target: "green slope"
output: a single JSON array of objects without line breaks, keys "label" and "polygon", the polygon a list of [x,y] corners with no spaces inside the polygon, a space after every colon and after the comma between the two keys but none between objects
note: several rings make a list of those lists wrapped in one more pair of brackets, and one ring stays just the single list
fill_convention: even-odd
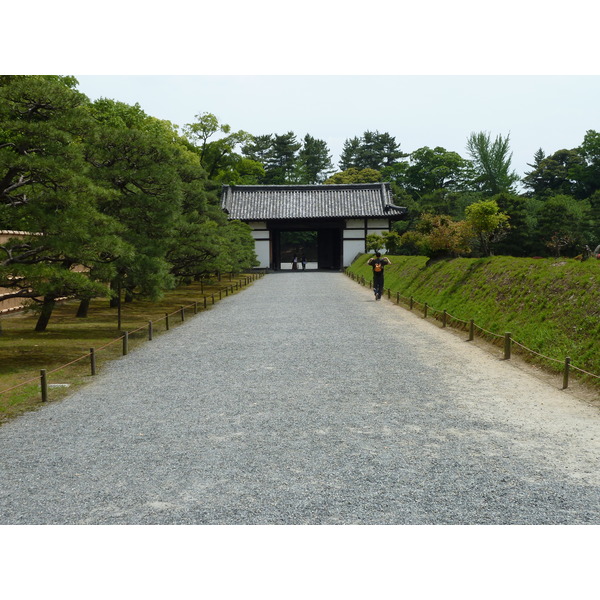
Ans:
[{"label": "green slope", "polygon": [[[576,367],[600,376],[600,260],[590,260],[582,262],[571,259],[539,259],[507,257],[503,256],[477,259],[462,258],[430,262],[424,257],[389,256],[393,264],[386,268],[385,288],[391,290],[394,299],[398,291],[402,299],[412,297],[421,305],[425,303],[440,312],[446,310],[455,317],[467,321],[473,319],[477,326],[501,335],[509,331],[517,342],[538,353],[562,361],[568,355]],[[371,268],[365,264],[368,256],[363,254],[347,271],[370,281],[372,277]],[[548,367],[557,370],[562,368],[560,364],[544,360]]]}]

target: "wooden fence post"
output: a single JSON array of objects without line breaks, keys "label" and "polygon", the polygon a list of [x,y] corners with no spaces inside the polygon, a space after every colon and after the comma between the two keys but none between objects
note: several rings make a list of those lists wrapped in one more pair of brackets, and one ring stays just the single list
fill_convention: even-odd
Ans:
[{"label": "wooden fence post", "polygon": [[424,305],[424,318],[427,318],[428,309],[428,305],[426,302]]},{"label": "wooden fence post", "polygon": [[507,360],[511,358],[511,335],[510,331],[505,333],[504,342],[504,359]]},{"label": "wooden fence post", "polygon": [[185,310],[183,306],[181,306],[180,310],[181,320],[182,322],[185,321]]},{"label": "wooden fence post", "polygon": [[468,341],[473,341],[474,337],[474,321],[472,318],[469,323],[469,337]]},{"label": "wooden fence post", "polygon": [[148,340],[151,341],[152,341],[153,337],[153,324],[151,320],[149,320],[148,323]]},{"label": "wooden fence post", "polygon": [[442,316],[442,327],[445,328],[447,324],[447,312],[444,308]]},{"label": "wooden fence post", "polygon": [[128,353],[128,337],[129,335],[127,331],[125,331],[123,337],[123,355],[127,355]]},{"label": "wooden fence post", "polygon": [[96,363],[95,350],[94,348],[90,348],[90,358],[91,376],[95,376],[96,374]]},{"label": "wooden fence post", "polygon": [[571,360],[570,357],[566,357],[565,360],[564,370],[563,377],[563,389],[567,389],[569,381],[569,376],[570,364]]},{"label": "wooden fence post", "polygon": [[169,330],[169,315],[170,314],[166,313],[165,314],[166,330]]},{"label": "wooden fence post", "polygon": [[409,303],[409,309],[411,310],[413,309],[414,301],[413,296],[410,296]]},{"label": "wooden fence post", "polygon": [[42,402],[46,402],[48,398],[48,389],[47,380],[46,369],[41,369],[40,374],[41,392],[41,396]]}]

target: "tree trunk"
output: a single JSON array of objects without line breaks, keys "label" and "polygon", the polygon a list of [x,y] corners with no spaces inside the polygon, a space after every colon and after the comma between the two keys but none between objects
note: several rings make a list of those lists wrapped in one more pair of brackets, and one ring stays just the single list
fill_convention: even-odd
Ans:
[{"label": "tree trunk", "polygon": [[85,318],[88,316],[88,312],[91,300],[90,298],[83,298],[85,299],[81,299],[76,315],[77,318]]},{"label": "tree trunk", "polygon": [[117,281],[116,283],[113,279],[110,284],[110,289],[113,290],[117,290],[117,295],[114,296],[110,298],[109,303],[109,307],[112,308],[117,308],[119,304],[119,300],[118,296],[120,292],[120,286]]},{"label": "tree trunk", "polygon": [[43,332],[45,331],[53,311],[56,302],[54,296],[45,296],[43,302],[41,312],[36,325],[35,330],[37,332]]}]

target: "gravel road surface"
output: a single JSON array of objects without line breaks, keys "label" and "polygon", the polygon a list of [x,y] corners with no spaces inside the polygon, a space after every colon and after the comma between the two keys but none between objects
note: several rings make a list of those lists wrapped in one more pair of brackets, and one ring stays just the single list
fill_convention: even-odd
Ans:
[{"label": "gravel road surface", "polygon": [[91,384],[66,398],[0,426],[0,524],[600,524],[600,409],[539,379],[514,365],[386,300],[375,301],[371,292],[339,273],[287,272],[269,275],[104,368]]}]

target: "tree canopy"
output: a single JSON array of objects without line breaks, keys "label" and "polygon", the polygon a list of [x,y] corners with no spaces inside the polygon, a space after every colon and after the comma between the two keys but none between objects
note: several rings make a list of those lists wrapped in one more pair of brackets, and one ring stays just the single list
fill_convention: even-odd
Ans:
[{"label": "tree canopy", "polygon": [[[251,234],[247,225],[227,221],[201,160],[201,153],[169,123],[147,115],[137,106],[103,98],[93,102],[75,90],[76,79],[50,76],[4,76],[0,78],[0,229],[28,232],[0,246],[0,287],[10,290],[7,297],[29,298],[42,308],[36,329],[45,330],[57,297],[74,296],[84,300],[116,293],[116,289],[154,298],[186,278],[225,269],[241,269],[256,265]],[[207,157],[208,141],[202,149]]]}]

